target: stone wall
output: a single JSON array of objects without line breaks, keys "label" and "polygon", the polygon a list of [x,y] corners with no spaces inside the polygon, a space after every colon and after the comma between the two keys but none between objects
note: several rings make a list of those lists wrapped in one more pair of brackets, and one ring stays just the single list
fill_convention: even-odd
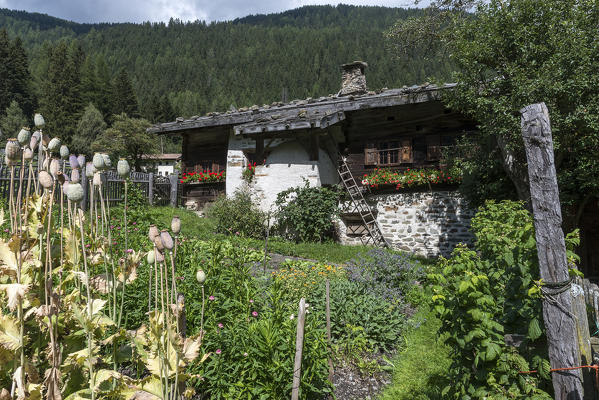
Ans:
[{"label": "stone wall", "polygon": [[[375,213],[383,234],[391,244],[393,248],[429,257],[441,255],[447,256],[459,242],[471,243],[473,237],[469,230],[470,221],[474,214],[473,210],[469,208],[465,200],[456,191],[434,191],[432,192],[413,192],[369,195],[366,199]],[[347,244],[361,244],[360,237],[347,235],[347,221],[342,218],[337,223],[338,234],[341,242]],[[344,211],[352,212],[350,204],[344,204]]]}]

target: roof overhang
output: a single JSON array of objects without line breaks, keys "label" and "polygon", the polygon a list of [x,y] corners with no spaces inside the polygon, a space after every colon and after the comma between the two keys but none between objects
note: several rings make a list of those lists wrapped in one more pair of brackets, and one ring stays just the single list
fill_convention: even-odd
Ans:
[{"label": "roof overhang", "polygon": [[305,110],[297,115],[298,116],[258,122],[252,122],[235,126],[234,131],[236,135],[252,135],[266,133],[273,133],[296,130],[317,128],[324,129],[345,120],[345,113],[341,111],[331,112],[324,115],[316,114],[309,115]]}]

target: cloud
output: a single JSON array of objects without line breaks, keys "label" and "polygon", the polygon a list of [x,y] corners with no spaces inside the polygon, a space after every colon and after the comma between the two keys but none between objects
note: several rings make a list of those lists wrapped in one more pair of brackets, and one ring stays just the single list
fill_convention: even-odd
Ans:
[{"label": "cloud", "polygon": [[[279,12],[307,5],[318,4],[338,4],[338,2],[311,0],[266,0],[258,1],[236,0],[0,0],[0,7],[47,14],[60,18],[83,23],[112,22],[122,22],[167,21],[172,18],[188,21],[202,20],[209,21],[216,21],[229,20],[252,14]],[[342,3],[356,5],[378,5],[392,7],[413,7],[413,0],[349,0]]]}]

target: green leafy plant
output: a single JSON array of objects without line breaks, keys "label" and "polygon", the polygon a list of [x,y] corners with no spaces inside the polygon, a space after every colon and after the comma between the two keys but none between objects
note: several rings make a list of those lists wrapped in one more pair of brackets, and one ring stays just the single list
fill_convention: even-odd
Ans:
[{"label": "green leafy plant", "polygon": [[338,205],[339,193],[335,190],[325,187],[311,187],[307,179],[304,186],[291,188],[279,193],[275,202],[277,209],[275,216],[277,220],[276,229],[285,237],[298,241],[322,241],[333,236],[333,217],[338,214]]},{"label": "green leafy plant", "polygon": [[217,233],[230,234],[256,238],[263,237],[265,230],[264,226],[266,218],[265,213],[261,211],[253,201],[249,191],[243,190],[237,190],[232,197],[229,198],[224,196],[219,198],[207,211],[208,216],[215,219]]}]

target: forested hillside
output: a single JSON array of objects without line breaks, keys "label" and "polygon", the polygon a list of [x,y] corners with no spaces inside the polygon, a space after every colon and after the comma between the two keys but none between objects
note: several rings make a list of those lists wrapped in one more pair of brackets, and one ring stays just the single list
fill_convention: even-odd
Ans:
[{"label": "forested hillside", "polygon": [[[228,108],[231,104],[238,106],[267,103],[281,99],[283,89],[287,87],[288,99],[325,95],[337,91],[340,83],[339,64],[357,59],[369,62],[368,83],[371,88],[390,87],[421,82],[431,76],[448,77],[449,66],[442,62],[433,62],[401,65],[386,52],[383,34],[396,20],[417,14],[422,11],[396,8],[341,6],[310,6],[276,14],[251,16],[228,22],[208,23],[200,22],[188,23],[172,20],[168,23],[120,24],[78,24],[45,15],[2,9],[0,13],[0,27],[6,28],[10,37],[20,37],[29,56],[35,91],[39,91],[47,61],[48,47],[63,38],[77,41],[82,51],[81,67],[87,58],[88,68],[98,69],[97,63],[106,64],[112,80],[124,68],[131,79],[143,115],[153,120],[155,99],[167,94],[177,115],[188,116]],[[109,107],[95,104],[100,109]]]}]

